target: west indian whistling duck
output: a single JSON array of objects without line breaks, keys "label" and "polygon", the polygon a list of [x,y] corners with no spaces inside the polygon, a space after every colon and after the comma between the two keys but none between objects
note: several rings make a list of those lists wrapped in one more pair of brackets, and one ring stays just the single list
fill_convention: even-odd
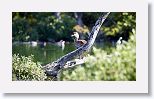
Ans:
[{"label": "west indian whistling duck", "polygon": [[78,32],[73,32],[73,35],[70,36],[74,37],[74,40],[76,48],[78,48],[82,46],[88,42],[85,40],[79,40],[79,36]]},{"label": "west indian whistling duck", "polygon": [[37,46],[37,41],[31,41],[30,43],[33,47]]},{"label": "west indian whistling duck", "polygon": [[[74,37],[74,41],[76,48],[78,48],[82,46],[88,42],[85,40],[79,40],[79,36],[78,32],[73,32],[73,35],[70,36]],[[80,59],[84,57],[83,56],[79,56]]]},{"label": "west indian whistling duck", "polygon": [[40,47],[43,48],[48,44],[45,42],[39,42]]},{"label": "west indian whistling duck", "polygon": [[58,41],[60,42],[56,42],[56,46],[57,45],[62,48],[63,51],[65,47],[65,41],[63,40]]}]

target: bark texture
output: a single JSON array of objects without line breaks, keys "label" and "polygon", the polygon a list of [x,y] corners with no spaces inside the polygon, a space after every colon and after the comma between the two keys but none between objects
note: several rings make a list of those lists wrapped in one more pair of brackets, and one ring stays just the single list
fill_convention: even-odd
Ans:
[{"label": "bark texture", "polygon": [[[92,46],[93,45],[97,35],[101,26],[105,20],[108,16],[110,12],[108,12],[106,13],[100,17],[98,19],[93,27],[87,42],[86,44],[71,52],[63,56],[56,61],[55,61],[44,66],[43,66],[45,70],[47,75],[50,76],[57,77],[58,74],[60,70],[64,68],[67,65],[69,67],[68,65],[72,66],[71,65],[75,66],[73,65],[78,64],[77,61],[70,61],[76,58],[78,56],[84,53],[85,52],[89,51],[89,50]],[[79,63],[83,63],[82,61]]]}]

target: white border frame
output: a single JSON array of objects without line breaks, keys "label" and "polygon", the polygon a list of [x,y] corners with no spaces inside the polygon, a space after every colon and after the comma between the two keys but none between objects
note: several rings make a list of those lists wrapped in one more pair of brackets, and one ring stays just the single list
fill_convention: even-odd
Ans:
[{"label": "white border frame", "polygon": [[[1,82],[0,87],[0,91],[4,93],[148,93],[148,5],[147,3],[143,1],[125,0],[124,1],[118,0],[114,1],[110,0],[100,1],[102,0],[95,0],[91,1],[83,0],[54,0],[56,1],[49,0],[43,1],[45,0],[36,0],[26,1],[28,2],[21,0],[14,0],[12,1],[6,0],[2,2],[1,1],[0,8],[1,15],[0,22],[0,34],[1,32],[0,40],[2,47],[1,45],[0,52],[0,76]],[[54,82],[48,81],[12,81],[12,12],[19,12],[23,12],[77,12],[81,11],[86,12],[109,12],[107,11],[114,12],[136,12],[136,41],[137,39],[136,46],[136,81],[52,81]]]}]

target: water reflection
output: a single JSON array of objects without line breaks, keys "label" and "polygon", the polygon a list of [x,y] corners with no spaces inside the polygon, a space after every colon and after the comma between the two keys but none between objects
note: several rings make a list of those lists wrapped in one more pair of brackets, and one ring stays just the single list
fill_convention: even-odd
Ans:
[{"label": "water reflection", "polygon": [[[37,44],[37,46],[33,46],[29,43],[13,43],[12,50],[13,50],[13,54],[17,54],[20,53],[18,54],[26,56],[33,55],[34,55],[34,60],[35,58],[34,62],[35,61],[41,62],[42,65],[45,64],[52,62],[56,60],[62,56],[76,49],[75,48],[75,47],[73,43],[66,43],[65,46],[64,50],[61,49],[63,48],[57,45],[58,44],[47,43],[46,46],[42,46],[42,44]],[[105,50],[110,51],[109,49],[110,48],[108,47],[113,45],[110,44],[104,44],[107,45],[109,46],[105,46],[104,45],[103,43],[98,43],[96,44],[95,42],[94,46],[97,48],[100,48]]]},{"label": "water reflection", "polygon": [[37,44],[37,46],[31,46],[31,44],[13,44],[12,51],[13,49],[13,54],[17,54],[19,53],[21,55],[28,56],[32,54],[33,56],[34,54],[34,58],[36,62],[37,61],[41,62],[41,64],[45,64],[56,60],[62,56],[74,50],[75,49],[74,45],[70,43],[71,44],[65,44],[65,46],[64,50],[60,49],[62,48],[60,47],[55,44],[45,44],[47,45],[42,47],[42,45],[41,44]]}]

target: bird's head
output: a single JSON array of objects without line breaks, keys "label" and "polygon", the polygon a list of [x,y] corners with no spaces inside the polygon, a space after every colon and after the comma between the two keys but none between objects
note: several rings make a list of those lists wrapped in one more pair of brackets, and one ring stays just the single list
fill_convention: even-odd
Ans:
[{"label": "bird's head", "polygon": [[119,40],[122,40],[124,38],[120,37]]},{"label": "bird's head", "polygon": [[79,39],[79,35],[78,32],[73,32],[73,35],[70,36],[73,37],[77,40]]}]

